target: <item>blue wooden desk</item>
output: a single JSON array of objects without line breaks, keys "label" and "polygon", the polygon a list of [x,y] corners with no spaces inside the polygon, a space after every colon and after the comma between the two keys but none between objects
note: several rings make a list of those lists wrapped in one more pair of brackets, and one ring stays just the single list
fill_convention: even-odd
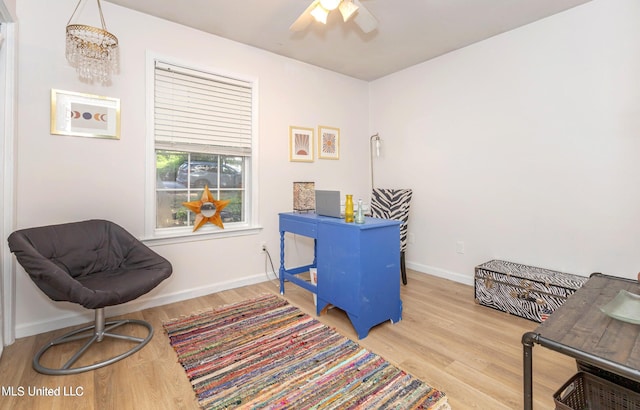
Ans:
[{"label": "blue wooden desk", "polygon": [[[284,284],[287,280],[316,294],[318,315],[331,304],[345,311],[353,325],[359,338],[365,338],[372,327],[388,320],[395,322],[401,321],[402,305],[400,297],[400,222],[375,218],[366,218],[365,224],[345,223],[343,219],[319,216],[315,214],[281,213],[279,217],[280,242],[280,265],[279,274],[281,295],[285,292]],[[314,259],[311,264],[289,268],[285,267],[285,232],[314,238]],[[317,268],[317,285],[313,285],[297,275],[308,272],[313,267]]]}]

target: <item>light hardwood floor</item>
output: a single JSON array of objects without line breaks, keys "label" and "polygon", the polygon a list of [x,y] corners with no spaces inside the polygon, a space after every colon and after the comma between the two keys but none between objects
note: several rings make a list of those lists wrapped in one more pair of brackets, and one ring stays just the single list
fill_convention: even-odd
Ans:
[{"label": "light hardwood floor", "polygon": [[[403,320],[397,324],[385,323],[377,326],[359,343],[429,384],[445,392],[453,409],[522,409],[522,334],[537,327],[536,323],[474,304],[472,287],[417,272],[408,271],[408,286],[402,286]],[[65,329],[20,339],[5,349],[0,361],[0,407],[4,409],[192,409],[198,408],[190,385],[162,328],[162,321],[268,293],[278,294],[278,285],[271,281],[142,311],[126,316],[149,321],[155,328],[154,338],[144,349],[130,357],[105,368],[72,376],[48,376],[37,373],[31,368],[31,360],[37,349],[52,338],[70,330]],[[554,409],[553,393],[576,372],[575,361],[537,345],[534,349],[534,409]],[[330,309],[320,320],[348,337],[358,340],[345,313],[338,309]],[[288,282],[284,297],[304,311],[315,316],[312,294]],[[31,396],[35,388],[60,389],[60,396]],[[12,387],[16,397],[8,394]],[[86,360],[91,360],[93,356],[88,354]]]}]

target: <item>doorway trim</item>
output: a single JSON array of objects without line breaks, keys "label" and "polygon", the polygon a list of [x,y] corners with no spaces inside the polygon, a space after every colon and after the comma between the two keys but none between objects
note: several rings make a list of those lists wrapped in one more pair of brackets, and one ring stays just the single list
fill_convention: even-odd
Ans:
[{"label": "doorway trim", "polygon": [[17,73],[17,34],[15,13],[10,10],[4,0],[0,0],[0,33],[2,37],[2,43],[0,47],[0,103],[3,108],[0,112],[0,155],[2,166],[0,170],[0,200],[2,221],[0,225],[0,273],[1,279],[0,312],[2,321],[0,331],[0,356],[5,345],[12,344],[15,340],[15,262],[8,247],[6,237],[15,229],[15,176],[14,169],[15,147],[17,103],[16,79]]}]

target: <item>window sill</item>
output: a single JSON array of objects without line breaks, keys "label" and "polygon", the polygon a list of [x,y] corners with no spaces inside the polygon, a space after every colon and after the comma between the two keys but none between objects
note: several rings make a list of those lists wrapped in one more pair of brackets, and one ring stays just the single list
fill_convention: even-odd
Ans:
[{"label": "window sill", "polygon": [[224,238],[252,235],[258,234],[263,228],[260,226],[244,226],[240,227],[232,227],[219,230],[208,231],[201,228],[202,232],[199,231],[193,232],[186,230],[178,232],[156,233],[155,236],[143,238],[141,241],[148,246],[161,245],[165,245],[198,241],[212,240]]}]

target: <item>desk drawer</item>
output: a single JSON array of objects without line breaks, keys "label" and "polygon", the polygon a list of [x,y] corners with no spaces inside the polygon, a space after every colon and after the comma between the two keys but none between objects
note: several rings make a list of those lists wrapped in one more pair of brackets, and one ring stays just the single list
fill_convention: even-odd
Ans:
[{"label": "desk drawer", "polygon": [[313,238],[317,238],[317,223],[291,219],[285,217],[281,217],[279,226],[280,231],[284,231],[305,236]]}]

